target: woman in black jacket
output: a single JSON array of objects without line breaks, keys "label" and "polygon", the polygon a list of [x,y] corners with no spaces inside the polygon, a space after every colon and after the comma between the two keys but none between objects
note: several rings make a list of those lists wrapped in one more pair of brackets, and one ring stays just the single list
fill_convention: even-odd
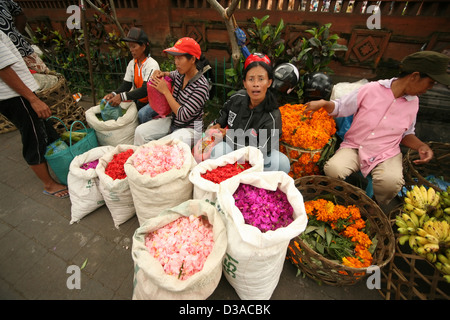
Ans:
[{"label": "woman in black jacket", "polygon": [[223,141],[216,145],[211,152],[211,158],[217,158],[222,155],[246,146],[255,146],[264,154],[264,171],[283,171],[287,173],[290,171],[290,162],[286,155],[279,151],[279,139],[282,133],[282,127],[281,114],[274,94],[270,89],[273,79],[273,71],[268,56],[258,53],[254,53],[247,58],[244,65],[243,82],[244,88],[233,95],[226,101],[211,129],[219,129],[223,136]]}]

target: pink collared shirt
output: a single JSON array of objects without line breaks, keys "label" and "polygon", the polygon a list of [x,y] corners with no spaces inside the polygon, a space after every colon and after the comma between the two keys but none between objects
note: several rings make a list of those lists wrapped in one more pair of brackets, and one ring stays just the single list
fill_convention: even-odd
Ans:
[{"label": "pink collared shirt", "polygon": [[354,114],[353,121],[342,142],[339,148],[349,148],[358,149],[359,155],[361,173],[366,177],[376,165],[400,153],[400,142],[406,135],[415,133],[416,116],[419,108],[419,101],[417,96],[410,96],[406,95],[396,99],[391,89],[391,84],[396,78],[371,82],[340,99],[332,100],[335,104],[335,109],[330,115],[334,117],[346,117]]}]

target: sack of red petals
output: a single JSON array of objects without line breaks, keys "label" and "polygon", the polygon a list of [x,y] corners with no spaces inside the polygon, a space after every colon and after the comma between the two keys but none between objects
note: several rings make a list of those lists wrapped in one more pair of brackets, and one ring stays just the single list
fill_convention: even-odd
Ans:
[{"label": "sack of red petals", "polygon": [[[215,159],[209,159],[197,164],[191,172],[189,178],[193,185],[193,199],[202,199],[214,202],[216,199],[216,195],[219,189],[219,181],[223,181],[225,178],[240,174],[255,172],[262,172],[264,169],[264,160],[262,152],[258,148],[249,146],[239,149]],[[209,179],[205,178],[205,174],[208,174]],[[247,166],[248,163],[250,167]]]},{"label": "sack of red petals", "polygon": [[96,116],[101,113],[100,105],[94,106],[89,109],[85,112],[86,120],[90,127],[94,129],[96,134],[99,145],[103,146],[107,145],[114,146],[121,144],[128,144],[132,145],[134,142],[134,138],[135,130],[139,123],[138,120],[138,111],[135,102],[121,102],[120,107],[127,112],[116,120],[111,120],[105,121],[101,120]]},{"label": "sack of red petals", "polygon": [[[227,245],[226,229],[222,219],[214,206],[200,200],[189,200],[177,206],[163,211],[159,216],[148,219],[136,230],[133,237],[132,256],[134,263],[134,287],[132,299],[137,300],[202,300],[207,298],[213,293],[220,281],[222,273],[222,262]],[[203,228],[182,230],[175,229],[182,225],[177,223],[180,218],[188,218],[189,223],[198,223],[197,218],[202,216],[212,227],[212,242],[209,234],[205,238],[205,243],[195,243],[201,235],[195,235],[196,231],[201,232],[209,232]],[[159,233],[160,237],[150,238],[154,241],[149,243],[149,236],[162,229],[166,229]],[[168,256],[163,259],[154,255],[153,250],[158,248],[158,254]],[[175,248],[180,245],[180,250],[170,251],[171,246]],[[167,241],[163,237],[167,235]],[[203,250],[207,250],[206,254]]]},{"label": "sack of red petals", "polygon": [[110,146],[103,146],[94,148],[82,154],[75,157],[70,164],[67,181],[71,203],[71,219],[70,224],[78,222],[87,215],[105,204],[102,193],[100,192],[98,175],[95,169],[96,168],[84,169],[82,165],[95,162],[106,153],[114,148]]},{"label": "sack of red petals", "polygon": [[[302,195],[295,186],[293,179],[283,172],[275,171],[271,172],[261,172],[239,175],[223,182],[217,196],[217,203],[225,220],[228,243],[227,252],[223,263],[225,276],[241,299],[260,300],[269,300],[277,285],[282,270],[290,240],[303,232],[307,224],[307,216]],[[241,190],[242,185],[248,187]],[[243,198],[240,202],[239,197]]]},{"label": "sack of red petals", "polygon": [[97,166],[96,171],[98,175],[100,184],[99,185],[101,193],[110,212],[115,226],[117,228],[122,224],[134,216],[136,211],[134,205],[128,180],[124,169],[124,165],[128,158],[133,154],[137,147],[133,145],[118,145],[101,157]]},{"label": "sack of red petals", "polygon": [[191,152],[190,147],[185,143],[177,139],[164,139],[152,141],[138,147],[135,152],[128,160],[125,165],[125,169],[133,198],[137,216],[140,224],[150,218],[158,215],[164,210],[175,206],[187,200],[192,199],[192,191],[193,187],[188,177],[189,173],[196,164]]}]

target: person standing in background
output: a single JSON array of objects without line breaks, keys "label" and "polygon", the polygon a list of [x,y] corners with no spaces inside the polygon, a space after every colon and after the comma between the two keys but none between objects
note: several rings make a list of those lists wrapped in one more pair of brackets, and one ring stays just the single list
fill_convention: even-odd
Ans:
[{"label": "person standing in background", "polygon": [[34,92],[39,88],[37,83],[27,67],[19,52],[8,36],[2,31],[0,31],[0,112],[19,129],[22,139],[23,149],[22,153],[25,160],[38,178],[42,181],[44,188],[43,193],[56,198],[67,198],[69,194],[67,186],[60,184],[51,177],[45,156],[47,145],[58,139],[60,137],[52,126],[46,119],[51,116],[52,112],[48,105],[37,97]]},{"label": "person standing in background", "polygon": [[9,0],[0,0],[0,30],[4,32],[11,40],[23,58],[28,68],[41,73],[47,73],[50,71],[28,41],[24,37],[27,18],[19,5],[15,1]]}]

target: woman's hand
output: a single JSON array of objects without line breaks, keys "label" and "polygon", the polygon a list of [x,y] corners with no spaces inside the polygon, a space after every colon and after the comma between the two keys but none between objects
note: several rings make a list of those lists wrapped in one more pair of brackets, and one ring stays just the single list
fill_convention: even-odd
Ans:
[{"label": "woman's hand", "polygon": [[330,113],[334,110],[335,104],[334,106],[334,102],[322,99],[320,100],[310,101],[306,103],[305,113],[310,113],[309,116],[312,116],[313,113],[321,108],[323,108],[329,113]]},{"label": "woman's hand", "polygon": [[163,77],[168,75],[168,73],[160,70],[154,70],[152,73],[151,78],[154,79],[158,79],[163,78]]},{"label": "woman's hand", "polygon": [[161,77],[159,78],[152,78],[152,80],[148,82],[148,85],[154,88],[160,92],[162,94],[171,94],[171,93],[168,86],[166,81]]},{"label": "woman's hand", "polygon": [[227,130],[228,129],[221,128],[220,123],[219,125],[218,123],[214,125],[209,128],[210,129],[214,129],[219,130],[222,135],[222,137],[225,137]]},{"label": "woman's hand", "polygon": [[428,162],[433,158],[433,154],[434,154],[431,148],[426,144],[423,144],[417,149],[420,159],[414,160],[413,163],[416,164],[423,164]]},{"label": "woman's hand", "polygon": [[120,94],[116,94],[114,97],[114,95],[110,98],[109,99],[105,99],[111,106],[115,107],[119,106],[122,101]]},{"label": "woman's hand", "polygon": [[115,96],[113,93],[108,93],[110,94],[106,94],[103,98],[104,100],[108,101]]}]

